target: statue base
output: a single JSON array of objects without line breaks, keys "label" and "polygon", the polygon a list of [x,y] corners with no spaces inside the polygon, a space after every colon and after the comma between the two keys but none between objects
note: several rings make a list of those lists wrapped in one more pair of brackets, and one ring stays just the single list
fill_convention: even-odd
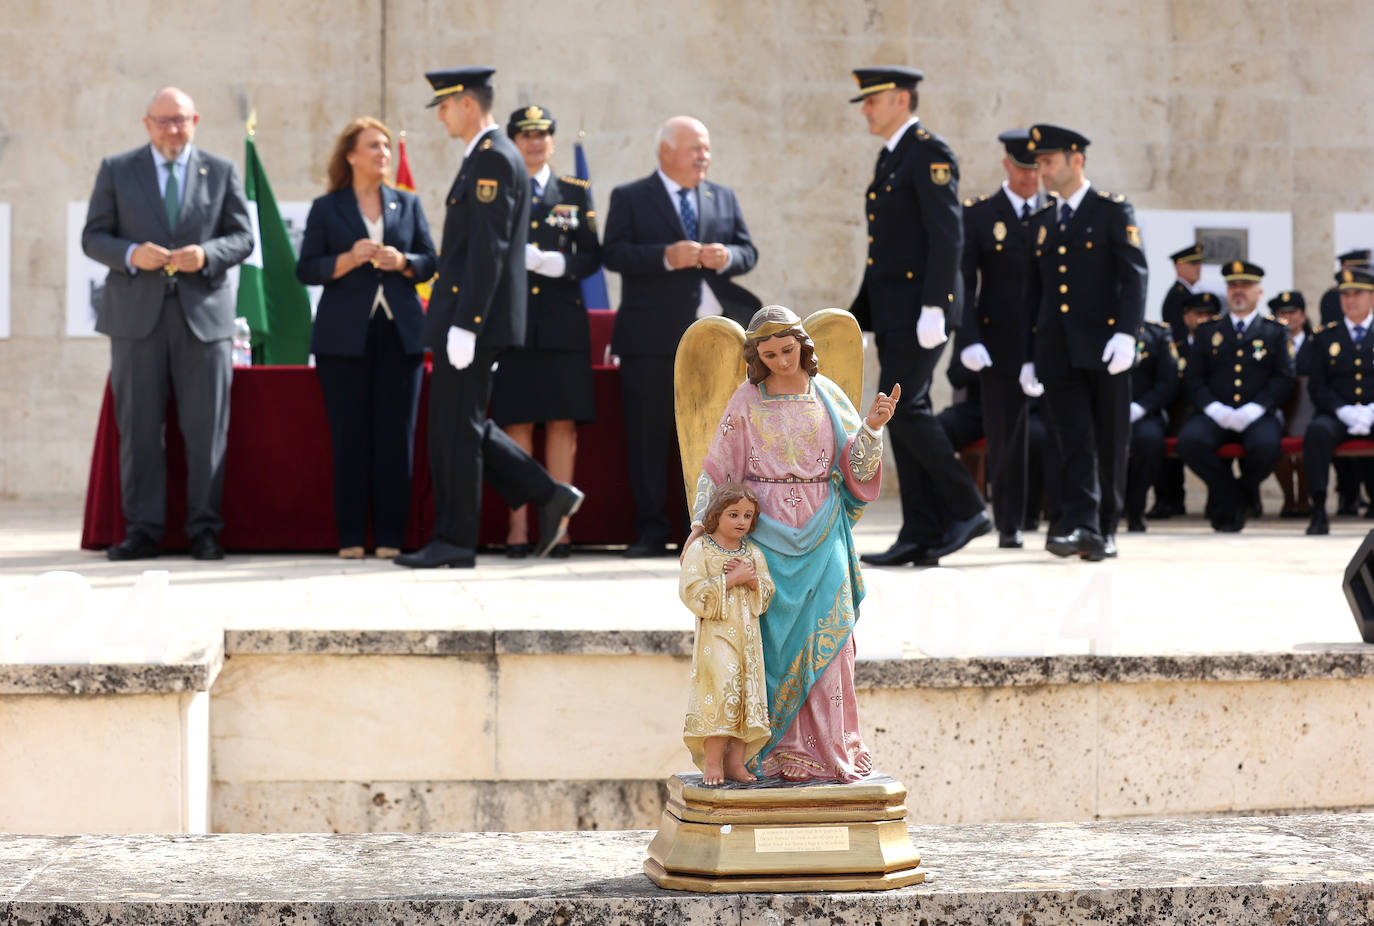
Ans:
[{"label": "statue base", "polygon": [[905,786],[876,770],[865,779],[854,783],[794,783],[779,779],[705,787],[700,773],[679,773],[668,780],[669,797],[658,832],[649,847],[644,873],[661,888],[713,893],[885,890],[922,883],[925,874],[917,870],[921,860],[906,830]]}]

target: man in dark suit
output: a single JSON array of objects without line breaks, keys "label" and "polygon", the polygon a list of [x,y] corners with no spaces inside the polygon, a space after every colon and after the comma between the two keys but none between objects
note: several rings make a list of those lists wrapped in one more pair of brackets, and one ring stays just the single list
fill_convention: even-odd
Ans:
[{"label": "man in dark suit", "polygon": [[1304,435],[1304,461],[1312,504],[1312,514],[1306,533],[1311,535],[1329,534],[1329,524],[1325,509],[1328,473],[1336,446],[1352,437],[1368,438],[1374,425],[1374,376],[1369,389],[1365,389],[1364,373],[1374,368],[1374,339],[1371,335],[1371,311],[1374,307],[1374,273],[1367,268],[1347,267],[1336,274],[1343,317],[1323,327],[1312,336],[1308,389],[1317,410]]},{"label": "man in dark suit", "polygon": [[612,350],[619,356],[631,489],[636,511],[636,539],[625,552],[630,558],[663,555],[669,540],[669,519],[665,510],[670,499],[685,512],[681,481],[669,476],[669,461],[674,442],[673,360],[681,336],[698,317],[724,314],[745,327],[762,302],[729,279],[751,271],[759,259],[733,190],[706,180],[711,155],[708,128],[692,117],[679,116],[666,121],[659,133],[657,172],[612,190],[605,222],[602,258],[605,267],[622,275],[622,290],[612,338]]},{"label": "man in dark suit", "polygon": [[[1198,327],[1185,372],[1185,386],[1196,411],[1180,431],[1176,453],[1208,486],[1207,514],[1216,531],[1239,532],[1244,526],[1250,500],[1273,471],[1280,455],[1283,428],[1281,407],[1291,393],[1295,378],[1295,367],[1285,327],[1270,316],[1256,313],[1264,270],[1256,264],[1238,260],[1223,265],[1229,311],[1219,319]],[[1245,453],[1237,480],[1230,461],[1217,458],[1216,450],[1229,440],[1243,443]]]},{"label": "man in dark suit", "polygon": [[492,118],[494,68],[470,67],[426,73],[435,95],[430,102],[450,136],[467,142],[464,160],[447,198],[442,242],[423,337],[434,358],[429,401],[429,449],[435,500],[434,537],[421,550],[396,557],[396,564],[412,568],[473,567],[478,539],[482,482],[484,475],[511,508],[538,503],[540,536],[534,555],[544,557],[563,536],[568,520],[580,505],[584,495],[572,486],[557,482],[487,417],[493,364],[505,349],[525,342],[526,279],[525,256],[530,189],[523,158]]},{"label": "man in dark suit", "polygon": [[253,235],[242,187],[232,162],[196,149],[191,144],[199,116],[189,95],[169,86],[154,94],[143,121],[151,144],[103,160],[90,201],[82,239],[84,253],[110,268],[95,328],[111,339],[111,385],[119,434],[122,507],[127,526],[125,538],[107,552],[111,561],[157,557],[165,523],[166,481],[163,429],[169,390],[174,394],[187,457],[187,533],[195,559],[222,559],[217,537],[223,526],[221,504],[228,425],[235,298],[225,272],[252,253]]},{"label": "man in dark suit", "polygon": [[1028,456],[1027,433],[1027,400],[1018,380],[1031,320],[1026,313],[1026,289],[1031,256],[1030,217],[1038,207],[1039,174],[1028,148],[1029,132],[1018,128],[998,135],[1004,146],[1003,166],[1007,177],[997,193],[964,203],[964,242],[962,261],[965,300],[961,331],[964,346],[959,355],[962,365],[979,374],[981,399],[988,444],[987,462],[994,514],[1001,548],[1020,548],[1026,503]]},{"label": "man in dark suit", "polygon": [[863,281],[850,309],[863,329],[874,332],[880,365],[880,390],[890,394],[901,383],[901,399],[889,424],[900,489],[903,521],[895,542],[883,553],[865,554],[860,559],[874,565],[930,564],[992,529],[985,502],[933,414],[930,397],[931,379],[949,330],[957,330],[963,301],[960,263],[964,224],[957,194],[958,165],[945,141],[927,130],[915,114],[922,71],[896,66],[855,69],[859,95],[855,96],[871,133],[885,140],[865,196],[868,236],[867,261]]},{"label": "man in dark suit", "polygon": [[1168,409],[1178,395],[1181,375],[1177,350],[1169,325],[1145,320],[1137,332],[1137,360],[1131,372],[1132,397],[1130,404],[1131,435],[1129,448],[1125,509],[1129,532],[1146,531],[1145,507],[1148,490],[1154,483],[1164,457],[1166,431],[1169,419]]},{"label": "man in dark suit", "polygon": [[1170,327],[1173,339],[1177,342],[1186,336],[1186,328],[1183,321],[1183,303],[1191,294],[1196,293],[1201,274],[1203,252],[1200,244],[1194,244],[1177,251],[1170,255],[1177,277],[1166,294],[1162,307],[1161,316],[1163,323]]},{"label": "man in dark suit", "polygon": [[1058,194],[1059,200],[1032,218],[1035,251],[1029,291],[1038,311],[1028,363],[1022,368],[1022,383],[1028,394],[1043,394],[1048,424],[1061,453],[1062,505],[1057,523],[1052,524],[1045,548],[1056,556],[1079,556],[1092,562],[1116,555],[1115,528],[1124,503],[1130,424],[1130,370],[1136,355],[1135,335],[1144,317],[1147,269],[1132,208],[1122,196],[1095,189],[1084,175],[1086,136],[1062,127],[1039,123],[1031,128],[1030,150],[1035,154],[1046,189]]}]

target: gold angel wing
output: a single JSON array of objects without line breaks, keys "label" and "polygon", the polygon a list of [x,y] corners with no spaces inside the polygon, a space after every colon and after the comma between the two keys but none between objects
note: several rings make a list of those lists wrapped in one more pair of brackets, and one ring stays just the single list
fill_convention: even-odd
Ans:
[{"label": "gold angel wing", "polygon": [[676,423],[686,497],[690,505],[696,491],[697,480],[716,428],[732,395],[746,377],[743,349],[745,338],[744,330],[734,321],[723,316],[708,316],[694,322],[680,340],[675,358],[674,383]]},{"label": "gold angel wing", "polygon": [[861,409],[863,382],[863,361],[864,355],[861,330],[851,312],[836,308],[826,308],[815,312],[804,320],[803,326],[814,343],[820,373],[836,383],[849,398],[855,409]]}]

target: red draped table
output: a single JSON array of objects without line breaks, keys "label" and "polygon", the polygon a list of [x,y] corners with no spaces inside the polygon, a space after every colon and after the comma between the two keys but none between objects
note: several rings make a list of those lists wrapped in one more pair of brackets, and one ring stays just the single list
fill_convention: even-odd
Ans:
[{"label": "red draped table", "polygon": [[[236,368],[233,379],[223,502],[224,529],[219,539],[226,549],[243,551],[332,550],[339,545],[334,517],[330,436],[319,381],[312,367]],[[597,421],[579,428],[575,482],[588,498],[570,524],[569,539],[577,545],[624,545],[634,540],[633,505],[629,493],[619,374],[614,366],[594,367]],[[118,543],[125,534],[119,483],[119,442],[111,395],[107,384],[93,449],[82,536],[82,548],[97,549]],[[413,549],[428,541],[433,525],[433,500],[427,448],[429,371],[425,372],[415,439],[411,506],[406,546]],[[168,499],[163,548],[185,549],[185,448],[173,411],[169,406],[166,429]],[[506,537],[507,508],[489,487],[484,492],[480,543],[501,545]],[[608,341],[613,313],[592,311],[594,358],[601,359]],[[536,456],[542,455],[542,431],[536,430]],[[664,478],[681,479],[677,466]],[[685,528],[677,517],[677,526],[685,536]]]}]

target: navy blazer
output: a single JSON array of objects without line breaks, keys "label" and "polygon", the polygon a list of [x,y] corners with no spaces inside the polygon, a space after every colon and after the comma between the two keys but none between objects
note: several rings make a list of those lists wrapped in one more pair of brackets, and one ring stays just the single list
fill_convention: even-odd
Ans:
[{"label": "navy blazer", "polygon": [[613,329],[612,350],[619,355],[646,355],[673,356],[682,335],[695,320],[703,279],[721,304],[724,314],[745,327],[762,303],[755,295],[728,279],[751,271],[759,258],[732,189],[705,180],[698,187],[698,241],[726,245],[732,260],[723,273],[696,267],[669,271],[664,264],[665,247],[686,237],[682,221],[657,171],[644,178],[615,188],[611,193],[602,246],[602,260],[606,268],[619,273],[622,279],[621,301]]},{"label": "navy blazer", "polygon": [[383,209],[383,243],[403,252],[414,275],[413,279],[398,271],[383,271],[366,263],[337,279],[332,279],[337,258],[367,234],[355,194],[350,187],[326,194],[312,202],[296,270],[297,278],[306,285],[324,285],[314,322],[310,351],[316,354],[359,357],[364,355],[371,310],[379,282],[391,311],[405,353],[422,354],[424,314],[414,287],[433,276],[436,257],[428,226],[417,195],[383,185],[381,189]]}]

